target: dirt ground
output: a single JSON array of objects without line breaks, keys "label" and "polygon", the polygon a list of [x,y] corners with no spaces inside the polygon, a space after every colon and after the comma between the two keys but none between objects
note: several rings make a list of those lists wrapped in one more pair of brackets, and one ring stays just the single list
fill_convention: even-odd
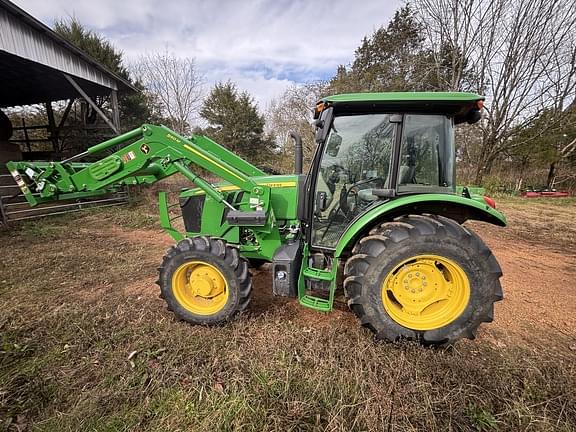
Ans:
[{"label": "dirt ground", "polygon": [[156,267],[173,241],[159,228],[155,208],[143,204],[25,223],[12,230],[0,232],[0,392],[0,431],[100,431],[231,430],[270,431],[302,430],[317,431],[382,430],[407,431],[576,431],[576,200],[557,202],[508,200],[499,203],[510,224],[505,229],[480,223],[466,224],[483,238],[502,265],[504,300],[496,304],[494,323],[481,325],[476,341],[460,341],[451,349],[427,349],[414,344],[375,343],[348,308],[343,297],[338,297],[333,311],[326,314],[302,307],[296,300],[272,296],[270,269],[253,270],[254,290],[248,312],[227,325],[207,328],[177,322],[158,295]]},{"label": "dirt ground", "polygon": [[[534,245],[522,239],[512,242],[492,229],[477,227],[476,231],[481,234],[485,241],[495,254],[503,270],[502,282],[505,299],[497,304],[495,311],[495,320],[490,327],[499,330],[510,339],[521,338],[527,343],[533,343],[535,338],[535,329],[542,329],[546,328],[573,338],[574,345],[571,349],[576,350],[576,256],[569,252],[562,253],[552,248]],[[481,332],[479,338],[485,333]]]},{"label": "dirt ground", "polygon": [[[502,228],[476,222],[466,224],[481,237],[493,251],[503,270],[502,282],[505,299],[496,304],[495,320],[492,324],[482,326],[478,334],[478,339],[489,338],[499,345],[506,344],[522,345],[534,343],[539,338],[534,329],[548,330],[572,338],[573,344],[568,348],[576,351],[576,228],[571,228],[571,222],[576,215],[576,205],[550,206],[544,201],[529,203],[512,201],[503,203],[503,211],[509,220],[509,227]],[[354,316],[349,310],[342,296],[337,298],[335,310],[325,318],[319,320],[319,313],[300,306],[296,300],[273,297],[271,290],[269,266],[265,266],[262,270],[253,270],[254,291],[250,308],[253,313],[263,313],[276,306],[288,307],[295,320],[308,321],[323,325],[332,325],[336,322],[347,322],[351,325],[357,324]],[[163,232],[138,229],[128,230],[116,226],[111,228],[110,234],[141,245],[144,240],[151,251],[170,248],[172,241]],[[146,291],[155,292],[156,285],[139,282],[137,286],[128,289],[141,290],[146,285]]]},{"label": "dirt ground", "polygon": [[[576,228],[571,228],[576,212],[576,204],[558,207],[549,205],[544,201],[538,201],[528,208],[527,203],[513,201],[502,206],[510,225],[506,228],[495,227],[483,223],[473,222],[466,224],[481,237],[493,251],[503,270],[502,282],[505,299],[496,304],[494,323],[482,327],[477,335],[479,339],[487,338],[495,340],[493,334],[498,333],[497,344],[517,344],[532,343],[539,338],[534,329],[542,329],[572,337],[571,350],[576,351]],[[301,307],[296,302],[276,299],[270,294],[270,275],[268,271],[258,271],[255,275],[254,309],[264,309],[271,303],[288,303],[294,315],[303,320],[317,321],[317,313]],[[340,297],[336,310],[332,313],[331,320],[349,320],[352,326],[356,320]]]}]

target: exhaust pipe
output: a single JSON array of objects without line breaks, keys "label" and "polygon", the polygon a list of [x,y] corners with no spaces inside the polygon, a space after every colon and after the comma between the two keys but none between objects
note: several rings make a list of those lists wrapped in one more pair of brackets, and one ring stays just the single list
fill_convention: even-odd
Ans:
[{"label": "exhaust pipe", "polygon": [[302,141],[300,135],[294,131],[290,131],[289,136],[294,140],[295,150],[294,154],[295,160],[295,174],[299,175],[302,174],[303,166],[303,156]]}]

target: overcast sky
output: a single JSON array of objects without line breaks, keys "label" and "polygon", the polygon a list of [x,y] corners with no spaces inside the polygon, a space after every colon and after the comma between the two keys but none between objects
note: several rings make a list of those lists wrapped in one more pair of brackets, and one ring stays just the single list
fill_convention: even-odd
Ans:
[{"label": "overcast sky", "polygon": [[270,99],[278,95],[291,84],[329,78],[333,75],[338,64],[349,64],[362,38],[390,20],[394,12],[401,4],[401,0],[244,0],[162,0],[11,0],[29,13],[50,27],[56,19],[74,16],[87,27],[105,36],[130,59],[148,51],[172,51],[178,55],[195,58],[209,88],[215,82],[230,79],[252,94],[263,111]]}]

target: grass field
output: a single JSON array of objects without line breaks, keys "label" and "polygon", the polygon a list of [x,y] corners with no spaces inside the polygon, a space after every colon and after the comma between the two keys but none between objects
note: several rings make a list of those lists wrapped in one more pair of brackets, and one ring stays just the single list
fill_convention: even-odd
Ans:
[{"label": "grass field", "polygon": [[255,295],[248,312],[227,326],[207,328],[176,322],[157,295],[156,268],[171,240],[159,230],[154,211],[147,203],[25,223],[0,233],[0,430],[75,431],[346,431],[350,430],[431,431],[576,431],[576,201],[507,200],[498,203],[508,216],[511,226],[505,230],[475,223],[470,225],[487,240],[504,268],[505,301],[498,304],[494,324],[482,326],[476,341],[462,341],[449,349],[427,349],[411,344],[396,345],[374,341],[342,303],[329,315],[301,308],[296,301],[271,297],[268,272],[255,271]]}]

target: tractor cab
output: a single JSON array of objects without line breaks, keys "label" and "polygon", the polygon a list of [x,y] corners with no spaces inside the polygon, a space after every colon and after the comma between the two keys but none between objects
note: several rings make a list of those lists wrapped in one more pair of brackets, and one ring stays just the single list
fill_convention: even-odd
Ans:
[{"label": "tractor cab", "polygon": [[369,94],[345,94],[326,98],[317,103],[315,112],[317,149],[308,183],[308,189],[314,203],[309,210],[311,223],[310,238],[311,245],[326,248],[334,248],[352,220],[384,201],[412,194],[454,194],[456,186],[455,179],[455,158],[454,125],[463,122],[473,123],[479,120],[484,97],[468,93],[373,93]]}]

